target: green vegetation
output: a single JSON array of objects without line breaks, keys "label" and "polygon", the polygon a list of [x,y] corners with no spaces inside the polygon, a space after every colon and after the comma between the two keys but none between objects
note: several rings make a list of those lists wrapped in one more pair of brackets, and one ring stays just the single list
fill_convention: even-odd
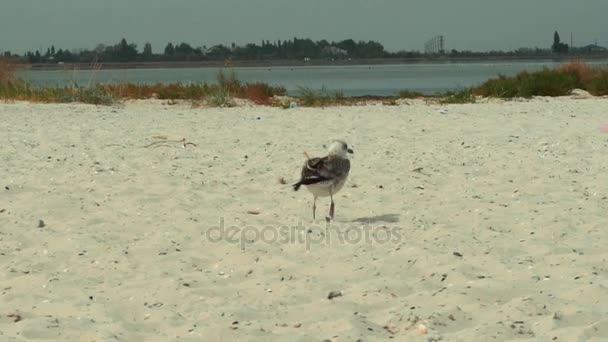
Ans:
[{"label": "green vegetation", "polygon": [[443,104],[458,104],[471,103],[475,103],[475,96],[473,93],[471,88],[466,88],[461,90],[455,91],[449,91],[438,95],[439,102]]},{"label": "green vegetation", "polygon": [[579,88],[583,86],[574,74],[556,72],[552,70],[545,70],[534,73],[522,72],[513,77],[501,77],[487,81],[474,90],[478,95],[503,98],[511,98],[518,97],[529,98],[533,96],[561,96],[568,95],[572,89]]},{"label": "green vegetation", "polygon": [[[575,61],[552,69],[547,68],[534,72],[523,71],[512,77],[502,76],[487,81],[477,86],[463,89],[458,91],[449,91],[432,97],[445,104],[474,103],[477,97],[486,97],[506,99],[519,98],[530,98],[534,96],[548,96],[552,97],[569,95],[575,89],[587,90],[591,95],[598,96],[608,95],[608,68],[591,68],[583,63]],[[404,98],[414,98],[414,92],[402,91],[397,97]]]},{"label": "green vegetation", "polygon": [[588,82],[587,89],[592,95],[599,96],[603,96],[608,95],[608,70],[598,70],[593,78]]},{"label": "green vegetation", "polygon": [[103,86],[83,87],[77,86],[50,88],[41,88],[33,87],[26,83],[22,82],[16,82],[10,81],[3,85],[0,85],[0,98],[6,100],[23,100],[39,102],[54,102],[58,103],[79,102],[100,105],[110,105],[120,101],[118,97]]},{"label": "green vegetation", "polygon": [[593,69],[582,63],[578,62],[574,62],[554,69],[546,69],[536,72],[522,72],[512,77],[501,76],[495,79],[491,79],[476,87],[472,90],[474,94],[486,97],[511,98],[520,97],[525,98],[529,98],[533,96],[562,96],[570,94],[573,89],[582,89],[588,91],[593,95],[599,96],[604,95],[608,95],[608,70],[600,68]]},{"label": "green vegetation", "polygon": [[343,104],[347,104],[348,100],[344,96],[343,92],[339,91],[328,91],[324,86],[321,90],[317,91],[307,87],[299,87],[299,96],[300,104],[304,106],[311,107],[322,107],[332,105]]},{"label": "green vegetation", "polygon": [[425,95],[419,92],[408,90],[402,90],[398,92],[397,97],[397,98],[404,99],[412,99],[425,97]]}]

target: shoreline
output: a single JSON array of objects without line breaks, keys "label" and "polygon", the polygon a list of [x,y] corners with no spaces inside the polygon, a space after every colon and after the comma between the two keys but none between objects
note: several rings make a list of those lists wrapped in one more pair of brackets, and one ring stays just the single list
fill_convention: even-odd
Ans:
[{"label": "shoreline", "polygon": [[[385,65],[431,64],[476,63],[486,62],[495,63],[505,63],[514,62],[518,63],[535,62],[568,62],[573,60],[592,61],[605,61],[608,65],[608,56],[604,55],[594,56],[563,56],[548,55],[535,57],[526,56],[498,57],[449,57],[427,58],[396,58],[374,59],[340,60],[311,60],[307,61],[299,60],[273,60],[257,61],[253,60],[231,61],[179,61],[173,62],[169,61],[157,62],[121,62],[99,63],[102,70],[141,69],[203,68],[228,68],[235,67],[239,68],[270,67],[297,67],[350,66]],[[37,71],[55,71],[76,69],[81,70],[93,70],[96,66],[89,63],[72,63],[54,64],[41,63],[37,64],[23,64],[28,70]]]},{"label": "shoreline", "polygon": [[600,66],[593,67],[582,61],[572,61],[567,64],[558,65],[531,72],[524,70],[512,76],[499,76],[473,86],[456,89],[447,89],[430,94],[422,90],[400,89],[395,88],[390,94],[374,94],[361,92],[357,94],[345,94],[341,91],[322,88],[299,87],[299,92],[295,93],[283,86],[259,82],[242,82],[237,78],[235,73],[227,74],[222,69],[215,75],[217,83],[163,83],[147,84],[123,83],[105,84],[93,81],[93,77],[89,78],[87,86],[83,87],[76,84],[48,88],[31,86],[27,81],[19,81],[12,83],[10,77],[5,85],[0,87],[0,97],[7,99],[30,99],[49,102],[82,102],[98,104],[110,104],[123,99],[155,98],[171,100],[184,99],[199,103],[204,102],[211,103],[219,107],[229,107],[235,98],[248,99],[255,103],[286,107],[294,106],[281,97],[290,96],[297,99],[297,104],[311,107],[341,104],[373,99],[393,102],[403,98],[431,98],[438,99],[440,103],[462,103],[475,102],[477,98],[490,97],[511,99],[516,98],[530,98],[534,96],[562,96],[577,93],[581,96],[593,95],[597,96],[608,95],[608,68]]}]

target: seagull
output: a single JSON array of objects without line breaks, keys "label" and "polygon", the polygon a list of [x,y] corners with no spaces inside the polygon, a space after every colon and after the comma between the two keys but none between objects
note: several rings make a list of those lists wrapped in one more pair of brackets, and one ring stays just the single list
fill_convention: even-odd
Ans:
[{"label": "seagull", "polygon": [[301,185],[305,185],[309,191],[313,194],[313,220],[315,219],[316,207],[316,201],[318,197],[330,197],[331,203],[329,213],[329,219],[334,219],[334,206],[333,196],[344,186],[350,170],[350,162],[348,158],[348,153],[352,154],[353,152],[344,141],[336,140],[330,146],[326,156],[322,157],[309,158],[305,163],[302,169],[300,181],[292,185],[294,190],[298,191]]}]

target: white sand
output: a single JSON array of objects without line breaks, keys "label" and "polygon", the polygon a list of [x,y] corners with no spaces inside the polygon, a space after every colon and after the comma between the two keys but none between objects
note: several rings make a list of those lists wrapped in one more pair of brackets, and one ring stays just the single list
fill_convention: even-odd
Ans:
[{"label": "white sand", "polygon": [[[487,341],[491,340],[578,341],[608,341],[608,137],[596,128],[608,120],[608,99],[542,99],[443,106],[416,102],[395,106],[278,109],[263,107],[241,107],[226,109],[192,108],[187,104],[172,106],[149,100],[115,108],[83,105],[0,104],[0,340],[146,341],[197,340],[371,341],[393,339],[400,341]],[[311,195],[303,188],[299,193],[276,181],[282,176],[290,183],[298,179],[304,150],[315,156],[324,152],[323,145],[334,138],[343,138],[355,149],[350,180],[336,198],[336,222],[330,226],[330,241],[322,239],[329,199],[318,202],[318,221],[311,226]],[[220,219],[249,237],[209,241],[208,230],[219,225]],[[184,148],[178,143],[146,148],[156,134],[195,143]],[[417,334],[419,323],[428,326],[427,336]],[[343,296],[328,300],[329,291],[342,291]],[[357,231],[376,235],[357,240]],[[293,232],[295,241],[276,235]],[[259,236],[265,226],[266,240]]]}]

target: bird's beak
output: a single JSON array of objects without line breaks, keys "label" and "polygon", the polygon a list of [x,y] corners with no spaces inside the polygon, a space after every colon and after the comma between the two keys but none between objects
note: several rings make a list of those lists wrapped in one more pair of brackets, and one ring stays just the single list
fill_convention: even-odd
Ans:
[{"label": "bird's beak", "polygon": [[348,150],[347,148],[347,152],[351,154],[354,154],[354,151],[353,150],[349,148]]}]

